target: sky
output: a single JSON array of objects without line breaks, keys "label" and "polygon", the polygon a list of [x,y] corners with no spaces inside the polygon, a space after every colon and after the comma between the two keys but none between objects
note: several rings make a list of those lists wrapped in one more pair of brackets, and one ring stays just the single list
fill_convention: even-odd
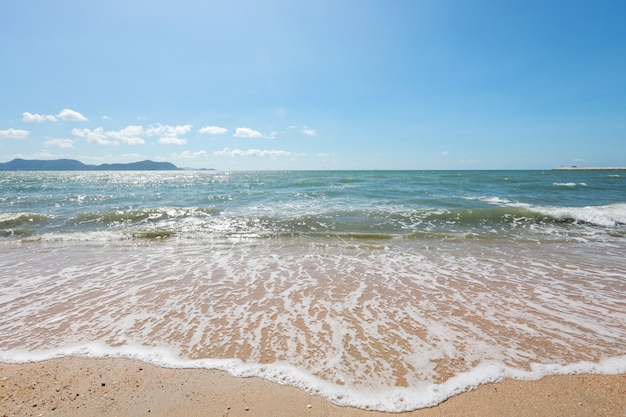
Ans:
[{"label": "sky", "polygon": [[546,169],[562,166],[626,166],[626,1],[480,0],[197,0],[111,0],[95,2],[80,0],[2,0],[0,8],[0,160],[69,158],[92,164],[149,160],[171,162],[180,167],[232,170],[317,169]]}]

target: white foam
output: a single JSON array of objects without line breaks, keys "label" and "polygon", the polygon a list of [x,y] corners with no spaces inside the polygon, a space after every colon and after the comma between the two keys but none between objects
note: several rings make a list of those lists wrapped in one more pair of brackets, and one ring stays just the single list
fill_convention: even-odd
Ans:
[{"label": "white foam", "polygon": [[338,405],[387,412],[406,412],[435,405],[451,397],[488,383],[498,382],[508,378],[524,380],[537,380],[549,375],[590,374],[618,375],[626,373],[626,355],[613,357],[596,362],[581,362],[567,365],[530,363],[530,371],[521,370],[492,361],[484,361],[469,371],[458,374],[441,384],[424,383],[420,386],[361,390],[328,382],[317,377],[304,370],[285,363],[264,364],[252,363],[245,363],[237,359],[201,359],[197,360],[181,359],[176,352],[168,349],[130,345],[118,347],[111,347],[101,343],[91,343],[46,351],[29,352],[17,350],[11,351],[0,351],[0,361],[7,363],[20,363],[37,362],[73,356],[95,358],[109,357],[135,359],[161,367],[185,369],[208,369],[224,371],[236,377],[259,377],[279,384],[297,387],[311,394],[320,396]]},{"label": "white foam", "polygon": [[130,357],[169,367],[199,367],[225,370],[236,376],[257,376],[298,387],[339,404],[386,411],[405,411],[434,404],[469,388],[507,377],[533,379],[549,374],[586,372],[623,373],[626,365],[623,344],[626,334],[623,294],[626,271],[621,257],[608,255],[604,248],[575,244],[538,246],[531,242],[486,244],[464,240],[433,246],[431,251],[408,239],[390,242],[383,246],[307,238],[254,240],[250,242],[196,242],[164,241],[157,244],[129,241],[100,244],[42,243],[13,248],[8,244],[0,254],[0,275],[4,291],[0,292],[0,361],[23,362],[73,355]]},{"label": "white foam", "polygon": [[599,206],[571,207],[549,207],[527,206],[528,209],[560,220],[571,219],[600,226],[609,227],[626,224],[626,204],[622,203]]},{"label": "white foam", "polygon": [[514,204],[512,201],[502,197],[494,196],[467,196],[462,199],[471,200],[475,200],[485,202],[489,204],[503,206],[508,206]]},{"label": "white foam", "polygon": [[568,187],[572,188],[578,186],[586,187],[587,185],[586,183],[582,182],[578,183],[572,182],[562,183],[554,182],[552,185],[556,187]]},{"label": "white foam", "polygon": [[86,231],[62,233],[46,233],[39,235],[35,235],[31,237],[24,238],[24,241],[58,242],[111,242],[130,239],[132,235],[117,232],[109,230],[100,230],[98,231]]}]

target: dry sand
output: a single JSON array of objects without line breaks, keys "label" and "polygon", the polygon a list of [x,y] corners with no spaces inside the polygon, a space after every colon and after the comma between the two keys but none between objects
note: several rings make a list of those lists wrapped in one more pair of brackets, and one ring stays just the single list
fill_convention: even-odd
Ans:
[{"label": "dry sand", "polygon": [[[219,371],[196,369],[169,369],[156,367],[139,361],[115,358],[90,359],[84,358],[63,358],[44,362],[23,364],[0,364],[0,416],[230,416],[317,416],[390,417],[394,415],[334,405],[323,399],[294,388],[279,385],[257,378],[236,378]],[[450,399],[435,407],[399,415],[420,417],[459,416],[619,416],[626,417],[626,375],[574,375],[547,377],[538,381],[521,381],[507,380],[498,384],[489,384]]]}]

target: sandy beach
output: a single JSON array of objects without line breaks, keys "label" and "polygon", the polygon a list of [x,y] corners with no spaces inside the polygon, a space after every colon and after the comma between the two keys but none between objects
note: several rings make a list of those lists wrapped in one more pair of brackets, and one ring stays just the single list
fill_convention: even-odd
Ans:
[{"label": "sandy beach", "polygon": [[[338,416],[389,417],[402,411],[414,416],[626,416],[626,262],[626,202],[622,196],[626,178],[615,173],[532,171],[301,171],[206,173],[189,171],[128,173],[18,172],[6,173],[0,187],[5,209],[0,219],[0,362],[0,416]],[[528,379],[499,381],[498,376]]]},{"label": "sandy beach", "polygon": [[[127,416],[343,416],[378,417],[391,414],[337,406],[319,397],[310,395],[296,388],[283,386],[257,378],[236,378],[220,371],[197,369],[171,369],[157,367],[140,361],[116,358],[89,359],[85,358],[64,358],[42,362],[22,364],[0,364],[0,416],[81,416],[94,415]],[[417,417],[454,416],[626,416],[626,375],[570,375],[566,376],[549,376],[537,381],[506,380],[501,383],[485,385],[450,399],[434,407],[403,414]]]}]

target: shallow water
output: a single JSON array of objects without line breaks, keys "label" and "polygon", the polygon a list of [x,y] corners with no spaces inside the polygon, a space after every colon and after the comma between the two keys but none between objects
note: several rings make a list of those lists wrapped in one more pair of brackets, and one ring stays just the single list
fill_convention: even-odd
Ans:
[{"label": "shallow water", "polygon": [[[136,357],[166,366],[221,368],[240,376],[256,375],[301,387],[339,404],[391,411],[409,410],[433,404],[472,386],[506,377],[535,378],[552,373],[593,372],[626,373],[626,274],[623,195],[611,197],[622,189],[599,175],[613,190],[593,184],[595,176],[575,180],[548,178],[544,187],[575,189],[583,182],[581,194],[597,187],[597,205],[551,205],[556,199],[551,191],[529,193],[528,179],[518,179],[519,187],[471,183],[471,192],[461,192],[444,178],[433,177],[426,194],[406,196],[407,185],[377,180],[372,173],[317,173],[303,185],[284,184],[258,173],[255,182],[238,182],[228,190],[237,204],[188,204],[217,173],[205,174],[190,187],[186,171],[170,187],[174,196],[165,192],[152,203],[142,203],[137,193],[145,188],[147,175],[131,174],[126,178],[96,174],[97,192],[87,188],[81,203],[65,197],[77,194],[78,184],[63,189],[58,177],[50,181],[66,191],[57,191],[56,203],[38,183],[37,197],[16,195],[2,198],[6,230],[23,221],[32,231],[22,236],[8,233],[0,244],[0,361],[23,361],[75,354],[95,356],[112,355]],[[237,190],[273,181],[274,196],[254,191],[242,198]],[[131,204],[122,205],[110,187],[111,177],[119,178],[114,187],[135,193]],[[354,186],[331,197],[327,192],[343,184]],[[315,196],[297,204],[296,191]],[[107,204],[84,202],[104,194]],[[22,210],[26,199],[37,210]],[[495,178],[493,173],[478,173],[477,177]],[[35,220],[16,220],[16,213]],[[18,204],[14,214],[5,212]]]}]

